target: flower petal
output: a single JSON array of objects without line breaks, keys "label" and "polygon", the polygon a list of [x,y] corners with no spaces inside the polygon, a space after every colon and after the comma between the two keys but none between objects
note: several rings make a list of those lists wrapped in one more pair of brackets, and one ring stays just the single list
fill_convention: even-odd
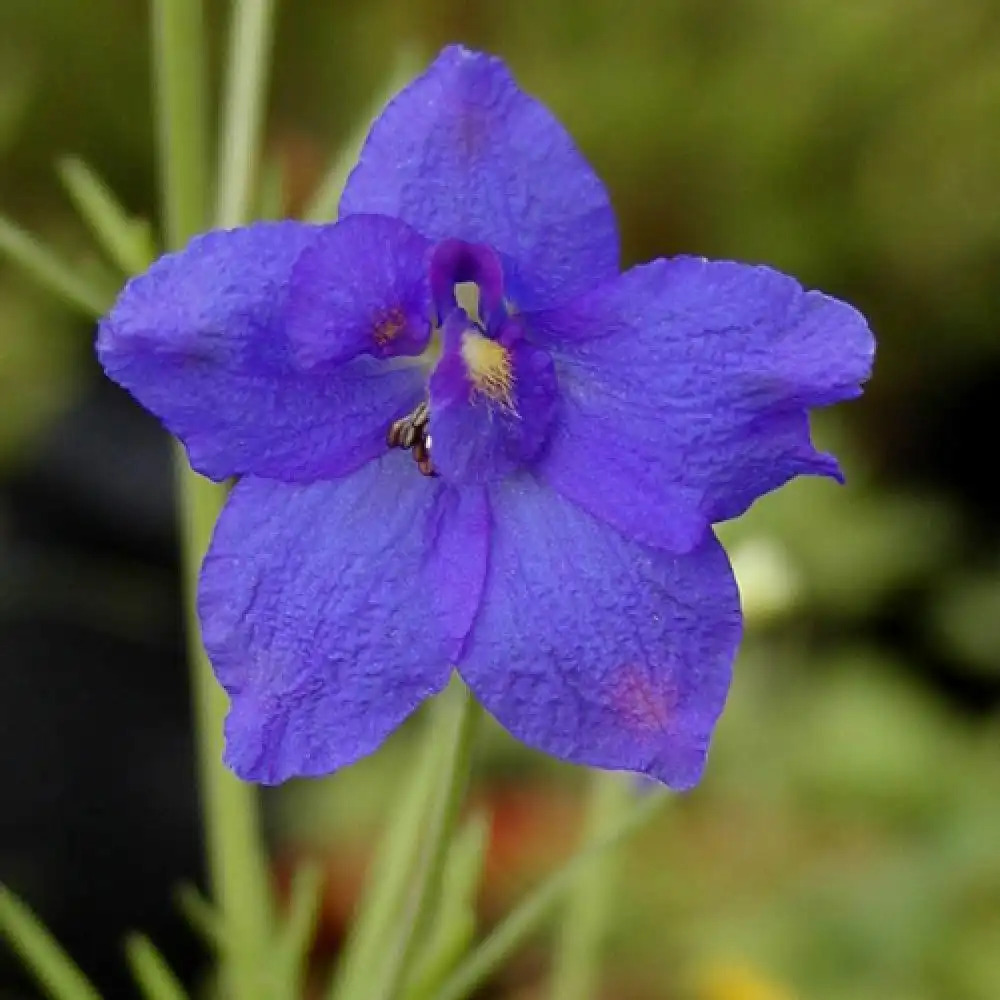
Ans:
[{"label": "flower petal", "polygon": [[737,590],[726,556],[711,532],[691,554],[675,556],[634,543],[523,473],[490,488],[493,528],[486,593],[458,669],[482,702],[513,735],[537,749],[580,764],[643,772],[680,790],[694,785],[702,773],[711,732],[723,707],[741,627]]},{"label": "flower petal", "polygon": [[356,215],[321,229],[297,259],[289,283],[284,318],[294,360],[304,369],[326,371],[364,352],[380,358],[421,354],[430,339],[431,294],[428,271],[430,243],[403,222],[382,216]]},{"label": "flower petal", "polygon": [[[336,239],[335,228],[286,223],[261,223],[237,230],[210,232],[192,241],[184,251],[161,258],[147,273],[130,281],[98,331],[98,355],[108,374],[155,414],[185,443],[193,467],[214,480],[249,473],[293,481],[330,477],[350,471],[384,451],[386,429],[393,420],[405,414],[422,397],[422,374],[403,359],[385,363],[361,351],[358,330],[368,323],[375,337],[377,317],[372,310],[379,291],[384,295],[384,311],[411,304],[387,278],[384,265],[368,253],[371,241],[361,243],[360,259],[369,261],[374,289],[357,283],[336,301],[338,328],[323,327],[331,342],[324,350],[344,363],[333,370],[305,371],[295,355],[300,350],[309,355],[308,341],[298,347],[288,338],[288,289],[294,283],[300,303],[308,275],[317,276],[316,255]],[[412,268],[410,230],[396,223],[403,233],[399,268]],[[293,283],[293,271],[305,252],[310,269]],[[329,286],[321,283],[317,292],[329,302]],[[304,309],[292,314],[301,330]],[[355,242],[365,222],[354,223]],[[338,337],[344,337],[345,349],[338,354]],[[339,247],[334,263],[344,260]]]},{"label": "flower petal", "polygon": [[399,217],[433,241],[454,238],[490,245],[507,258],[506,281],[513,297],[520,308],[530,308],[564,299],[617,272],[619,257],[617,229],[607,193],[564,129],[543,105],[520,90],[501,60],[454,46],[445,49],[427,71],[393,99],[373,126],[340,202],[340,216],[361,212]]},{"label": "flower petal", "polygon": [[341,480],[302,485],[248,477],[237,484],[220,520],[202,571],[198,604],[205,645],[218,677],[233,701],[227,724],[226,761],[241,778],[268,783],[328,773],[371,753],[423,700],[445,686],[477,609],[483,586],[488,538],[488,509],[481,490],[456,491],[420,475],[406,455],[395,452]]},{"label": "flower petal", "polygon": [[872,366],[873,338],[864,318],[849,305],[816,292],[805,292],[793,279],[768,268],[690,258],[654,261],[578,298],[567,307],[523,317],[534,338],[553,354],[563,400],[562,416],[539,474],[560,492],[639,541],[682,552],[698,544],[707,525],[742,513],[755,499],[799,474],[841,475],[835,459],[814,449],[809,434],[808,409],[856,397]]}]

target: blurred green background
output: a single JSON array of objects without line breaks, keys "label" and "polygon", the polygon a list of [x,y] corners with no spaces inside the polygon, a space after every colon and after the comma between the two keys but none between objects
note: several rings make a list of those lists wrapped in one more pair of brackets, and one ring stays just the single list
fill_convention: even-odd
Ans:
[{"label": "blurred green background", "polygon": [[[679,251],[769,263],[860,307],[880,337],[876,376],[865,398],[817,421],[817,436],[843,457],[849,486],[798,481],[723,530],[743,586],[750,629],[705,783],[632,844],[613,923],[607,997],[718,1000],[998,1000],[1000,993],[1000,539],[993,436],[1000,369],[1000,5],[991,0],[505,0],[500,4],[462,0],[287,0],[280,6],[266,173],[286,215],[299,212],[341,146],[356,132],[404,48],[425,60],[450,40],[502,54],[521,82],[560,116],[608,185],[620,219],[627,264]],[[132,854],[166,904],[170,880],[195,874],[191,853],[164,867],[155,841],[137,840],[119,824],[115,807],[169,821],[170,797],[190,783],[164,441],[104,383],[92,355],[92,328],[0,259],[0,635],[5,638],[0,721],[31,734],[0,743],[11,775],[34,774],[39,745],[71,744],[66,756],[89,752],[71,733],[149,711],[169,735],[152,769],[145,750],[94,759],[94,772],[129,788],[114,800],[65,796],[41,809],[38,796],[63,782],[59,754],[41,780],[22,784],[0,823],[0,876],[22,890],[72,941],[87,908],[62,906],[69,879],[87,881],[87,854],[65,876],[32,855],[100,801],[95,858]],[[53,165],[66,153],[85,157],[137,217],[156,218],[146,7],[138,0],[5,0],[0,3],[0,210],[111,290],[121,281],[76,217]],[[571,845],[583,774],[531,755],[495,731],[487,739],[475,797],[491,817],[493,836],[480,910],[485,925]],[[329,860],[329,886],[317,961],[335,947],[357,885],[358,865],[408,748],[405,730],[382,753],[335,779],[285,789],[268,798],[278,878],[294,856],[319,851]],[[543,959],[529,952],[492,995],[531,998]],[[38,654],[47,627],[70,620],[101,642]],[[162,675],[171,698],[138,708],[118,679]],[[112,696],[53,695],[47,669],[66,655],[81,686]],[[139,914],[125,901],[96,926],[111,944]],[[157,653],[110,676],[109,664],[153,637]],[[78,933],[85,967],[103,969],[104,954]],[[52,728],[52,700],[63,698],[68,729]],[[208,3],[220,43],[225,5]],[[84,899],[116,890],[109,874]]]}]

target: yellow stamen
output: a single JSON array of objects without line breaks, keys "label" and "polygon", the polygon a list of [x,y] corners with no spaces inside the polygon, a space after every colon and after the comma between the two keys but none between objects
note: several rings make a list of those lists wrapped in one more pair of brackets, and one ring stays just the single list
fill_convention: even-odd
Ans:
[{"label": "yellow stamen", "polygon": [[481,392],[490,399],[512,412],[516,412],[513,395],[514,381],[511,358],[507,349],[494,340],[468,330],[462,337],[461,353],[476,391]]}]

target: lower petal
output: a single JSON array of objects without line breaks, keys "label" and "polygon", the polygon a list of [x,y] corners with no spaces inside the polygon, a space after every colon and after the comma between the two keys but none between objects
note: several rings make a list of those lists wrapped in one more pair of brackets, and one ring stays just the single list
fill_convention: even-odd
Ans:
[{"label": "lower petal", "polygon": [[725,553],[710,532],[695,550],[678,557],[631,541],[526,475],[511,478],[490,490],[493,526],[487,583],[482,606],[458,668],[489,711],[518,739],[554,756],[585,765],[643,772],[679,790],[693,786],[702,774],[711,734],[726,698],[741,627],[738,593]]},{"label": "lower petal", "polygon": [[457,492],[417,474],[407,457],[395,453],[370,464],[347,479],[300,486],[250,477],[237,484],[221,517],[202,570],[198,605],[205,645],[218,678],[233,702],[226,726],[226,762],[242,778],[271,784],[293,777],[327,774],[372,752],[425,698],[444,688],[478,606],[485,573],[488,511],[481,492]]},{"label": "lower petal", "polygon": [[454,337],[449,330],[455,319],[459,330],[468,322],[454,314],[444,328],[444,353],[430,378],[429,389],[431,415],[429,431],[433,441],[433,467],[446,481],[458,484],[481,484],[497,480],[531,461],[542,450],[549,435],[557,405],[558,393],[552,361],[544,351],[511,334],[511,341],[503,342],[469,331]]}]

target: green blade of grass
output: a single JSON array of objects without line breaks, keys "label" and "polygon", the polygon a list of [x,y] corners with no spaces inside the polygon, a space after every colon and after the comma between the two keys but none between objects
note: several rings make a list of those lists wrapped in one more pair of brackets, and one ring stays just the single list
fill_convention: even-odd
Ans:
[{"label": "green blade of grass", "polygon": [[176,890],[175,897],[176,904],[193,929],[201,936],[205,943],[218,950],[226,947],[225,931],[221,917],[193,884],[185,883]]},{"label": "green blade of grass", "polygon": [[126,956],[134,977],[146,1000],[188,1000],[188,996],[184,988],[162,955],[152,942],[144,935],[135,933],[129,936],[126,941]]},{"label": "green blade of grass", "polygon": [[155,257],[155,250],[148,222],[130,216],[109,188],[86,162],[76,157],[66,157],[57,162],[55,169],[82,219],[88,226],[103,250],[124,275],[134,275],[146,269]]},{"label": "green blade of grass", "polygon": [[489,840],[489,819],[483,812],[470,816],[455,837],[446,864],[435,922],[425,940],[421,943],[419,961],[415,962],[405,993],[405,1000],[428,1000],[445,980],[474,939],[476,926],[476,903],[482,877],[485,855]]},{"label": "green blade of grass", "polygon": [[101,1000],[98,992],[29,907],[4,886],[0,884],[0,931],[51,1000]]},{"label": "green blade of grass", "polygon": [[72,266],[64,262],[53,252],[33,236],[4,217],[0,216],[0,254],[19,267],[38,284],[69,305],[91,318],[98,318],[107,311],[113,301],[113,291],[104,289],[81,278]]},{"label": "green blade of grass", "polygon": [[303,994],[303,981],[307,954],[312,941],[319,909],[323,884],[323,871],[317,863],[306,863],[298,868],[293,877],[287,913],[278,931],[276,945],[272,965],[275,971],[276,996],[282,1000],[298,1000]]}]

